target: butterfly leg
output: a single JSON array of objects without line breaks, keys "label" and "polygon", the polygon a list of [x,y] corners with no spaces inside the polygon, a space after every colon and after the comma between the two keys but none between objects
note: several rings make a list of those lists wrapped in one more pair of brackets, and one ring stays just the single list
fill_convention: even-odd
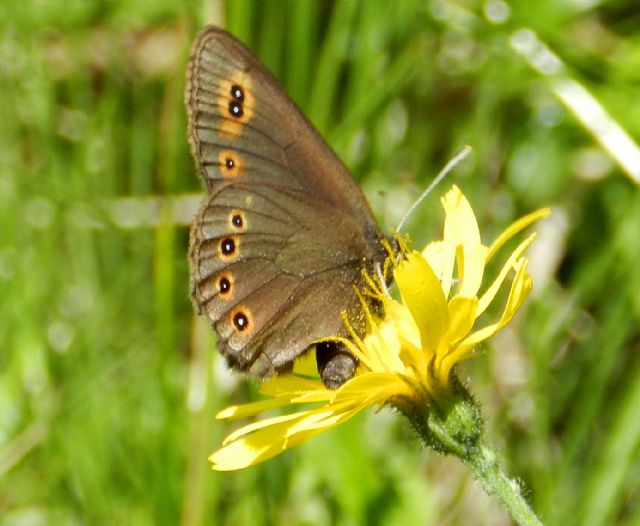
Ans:
[{"label": "butterfly leg", "polygon": [[357,365],[357,359],[349,352],[344,344],[337,342],[329,341],[316,343],[316,360],[319,373],[326,387],[330,389],[336,389],[339,387],[354,375]]}]

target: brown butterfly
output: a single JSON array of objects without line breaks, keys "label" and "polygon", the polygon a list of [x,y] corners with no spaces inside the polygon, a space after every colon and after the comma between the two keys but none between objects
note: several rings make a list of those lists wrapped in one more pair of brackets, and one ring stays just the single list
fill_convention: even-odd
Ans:
[{"label": "brown butterfly", "polygon": [[[190,245],[191,293],[198,310],[208,318],[218,335],[218,348],[231,367],[263,378],[292,369],[293,361],[321,339],[337,335],[346,336],[341,313],[346,312],[359,333],[364,329],[362,304],[355,290],[365,287],[364,270],[374,274],[376,265],[382,266],[389,253],[383,246],[384,238],[363,195],[347,169],[283,90],[276,79],[240,41],[217,27],[205,27],[197,37],[188,63],[186,95],[189,139],[196,165],[207,187],[208,197],[192,228]],[[357,361],[340,343],[324,342],[316,346],[317,367],[325,385],[335,389],[354,374]]]}]

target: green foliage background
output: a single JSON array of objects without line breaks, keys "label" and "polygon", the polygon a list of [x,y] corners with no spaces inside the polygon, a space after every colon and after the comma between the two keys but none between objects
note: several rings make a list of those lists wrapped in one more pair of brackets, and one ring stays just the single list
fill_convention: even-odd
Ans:
[{"label": "green foliage background", "polygon": [[[634,181],[615,156],[622,143],[605,152],[579,111],[557,99],[557,81],[570,81],[588,90],[631,138],[640,139],[640,7],[635,0],[451,1],[313,0],[259,2],[24,0],[0,2],[0,525],[97,524],[288,524],[292,525],[509,524],[509,520],[493,500],[484,495],[460,462],[422,450],[403,420],[385,411],[364,415],[258,467],[231,474],[209,472],[207,458],[230,428],[212,418],[218,408],[255,397],[255,385],[224,371],[208,328],[194,316],[188,295],[187,223],[194,199],[180,200],[202,190],[188,153],[183,103],[184,67],[193,36],[204,23],[221,23],[245,41],[272,69],[360,181],[388,231],[446,161],[466,143],[475,152],[418,212],[408,228],[418,246],[440,231],[441,213],[436,197],[455,181],[473,203],[487,242],[514,218],[540,206],[553,206],[554,216],[541,227],[532,255],[536,289],[523,314],[459,373],[482,403],[490,439],[504,455],[506,470],[523,482],[533,507],[548,525],[640,525],[640,364],[638,359],[640,299],[640,202],[637,160]],[[565,63],[559,70],[532,67],[517,43],[534,34]]]}]

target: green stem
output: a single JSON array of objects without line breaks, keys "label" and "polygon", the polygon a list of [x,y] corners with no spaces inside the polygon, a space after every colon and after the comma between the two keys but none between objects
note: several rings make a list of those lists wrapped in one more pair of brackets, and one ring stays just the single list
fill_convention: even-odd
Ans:
[{"label": "green stem", "polygon": [[501,470],[497,456],[484,442],[482,430],[483,424],[478,406],[462,385],[455,380],[450,390],[439,392],[437,397],[418,399],[408,397],[395,400],[393,405],[408,418],[426,446],[441,453],[455,455],[469,466],[488,494],[497,498],[502,503],[516,523],[521,526],[542,526],[541,522],[528,505],[517,482],[511,479]]},{"label": "green stem", "polygon": [[522,494],[519,484],[514,480],[510,479],[500,467],[495,453],[480,441],[478,445],[468,451],[466,457],[460,457],[472,470],[488,494],[496,497],[508,511],[515,522],[521,526],[542,526],[542,523],[529,506]]}]

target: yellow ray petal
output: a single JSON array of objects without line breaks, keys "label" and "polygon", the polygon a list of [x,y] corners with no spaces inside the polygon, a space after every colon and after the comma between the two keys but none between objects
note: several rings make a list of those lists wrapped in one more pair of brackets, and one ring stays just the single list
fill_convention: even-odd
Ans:
[{"label": "yellow ray petal", "polygon": [[515,262],[529,246],[535,238],[536,234],[532,234],[519,245],[514,251],[503,266],[499,274],[482,296],[480,297],[477,316],[480,316],[494,299],[502,284],[513,267]]},{"label": "yellow ray petal", "polygon": [[441,199],[446,214],[444,232],[444,242],[453,246],[466,245],[477,245],[481,243],[480,235],[478,225],[472,209],[467,199],[461,192],[457,186],[453,186],[451,190]]},{"label": "yellow ray petal", "polygon": [[263,400],[256,402],[239,405],[230,406],[222,410],[216,414],[216,419],[223,420],[233,420],[250,416],[253,416],[272,409],[289,405],[294,395],[280,397],[275,399]]},{"label": "yellow ray petal", "polygon": [[551,210],[548,208],[544,208],[529,214],[521,218],[506,228],[490,246],[487,257],[487,261],[492,258],[495,253],[501,248],[503,244],[516,234],[536,221],[543,218],[547,217],[551,214]]},{"label": "yellow ray petal", "polygon": [[527,261],[523,258],[514,264],[516,272],[504,310],[498,322],[489,325],[471,334],[461,342],[454,352],[447,357],[447,361],[451,367],[457,362],[465,358],[468,353],[479,343],[489,338],[508,323],[509,323],[527,297],[531,289],[532,283],[531,278],[526,271]]},{"label": "yellow ray petal", "polygon": [[273,397],[301,393],[307,393],[310,391],[325,391],[331,393],[319,379],[315,379],[303,378],[288,374],[276,376],[264,382],[260,388],[260,392],[265,395]]},{"label": "yellow ray petal", "polygon": [[274,439],[279,442],[273,443],[263,442],[258,444],[253,441],[247,440],[237,441],[229,444],[219,449],[209,457],[213,469],[219,471],[230,471],[242,469],[258,463],[273,457],[282,451],[281,445],[282,441],[281,437],[276,437],[274,429]]},{"label": "yellow ray petal", "polygon": [[374,374],[365,374],[354,378],[338,390],[335,402],[316,409],[268,419],[247,425],[228,436],[223,443],[223,447],[210,456],[210,460],[215,470],[236,470],[261,462],[278,454],[286,449],[297,445],[322,431],[338,425],[370,405],[383,402],[391,397],[410,392],[407,384],[396,375]]},{"label": "yellow ray petal", "polygon": [[481,285],[484,273],[486,257],[488,249],[484,245],[476,244],[477,245],[465,246],[463,248],[462,255],[463,263],[458,262],[458,273],[459,283],[457,295],[468,297],[476,296]]},{"label": "yellow ray petal", "polygon": [[296,375],[305,376],[311,378],[320,378],[317,370],[316,355],[316,350],[314,346],[294,361],[292,373]]},{"label": "yellow ray petal", "polygon": [[407,387],[404,381],[395,373],[364,373],[353,378],[342,386],[336,393],[335,403],[350,399],[357,399],[365,401],[369,404],[379,403],[391,396],[395,396],[407,394]]},{"label": "yellow ray petal", "polygon": [[448,299],[453,280],[454,265],[456,253],[455,246],[439,241],[430,243],[421,253],[432,269],[435,275],[439,278],[445,298]]},{"label": "yellow ray petal", "polygon": [[[323,431],[338,424],[351,417],[363,408],[358,406],[342,413],[331,425],[313,427],[309,424],[322,416],[314,412],[307,412],[289,415],[289,419],[267,425],[255,430],[232,441],[227,440],[221,448],[209,457],[215,470],[226,471],[241,469],[259,463],[276,455],[288,448],[293,447]],[[293,433],[292,429],[297,429]]]},{"label": "yellow ray petal", "polygon": [[446,335],[446,339],[449,345],[455,345],[471,331],[477,317],[476,313],[478,305],[478,299],[475,297],[456,297],[449,302],[449,327]]},{"label": "yellow ray petal", "polygon": [[317,410],[317,408],[298,412],[285,415],[281,415],[267,418],[248,424],[239,428],[228,435],[223,441],[223,446],[239,439],[253,434],[264,429],[278,427],[282,429],[287,429],[297,421],[303,419]]},{"label": "yellow ray petal", "polygon": [[402,299],[413,317],[420,332],[422,347],[434,352],[438,347],[440,340],[446,331],[448,324],[448,307],[438,279],[420,253],[414,252],[408,255],[407,260],[401,263],[394,273]]}]

